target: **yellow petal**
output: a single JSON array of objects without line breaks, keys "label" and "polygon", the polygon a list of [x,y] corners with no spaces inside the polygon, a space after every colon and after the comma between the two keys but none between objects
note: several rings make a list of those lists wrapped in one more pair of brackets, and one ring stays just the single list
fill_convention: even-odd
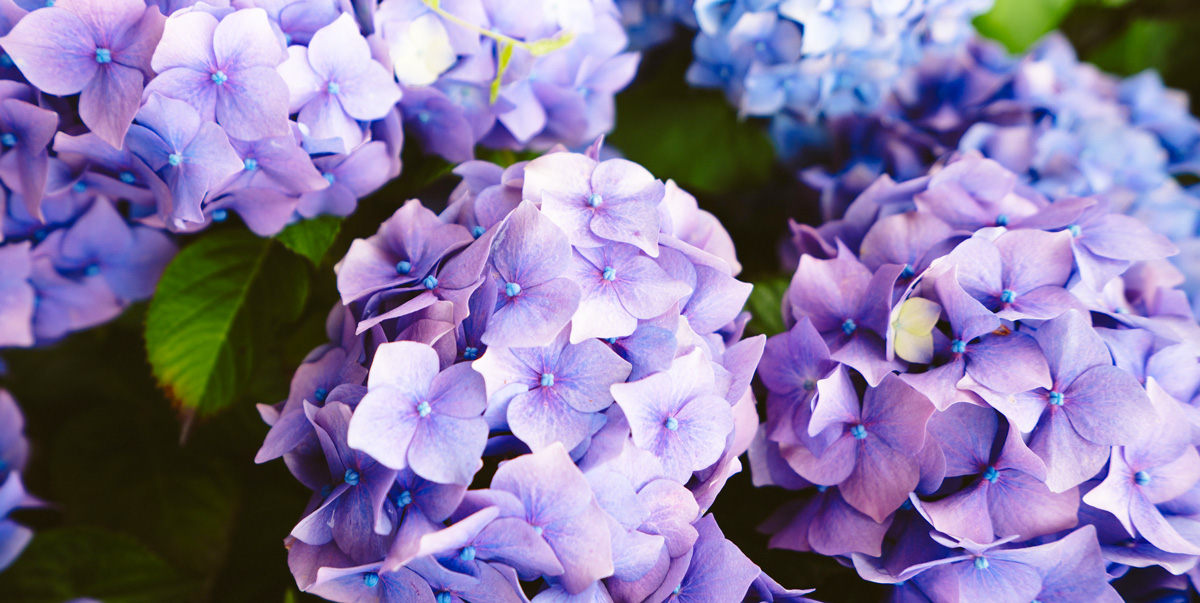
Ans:
[{"label": "yellow petal", "polygon": [[931,332],[923,334],[914,334],[904,330],[897,330],[894,339],[894,352],[896,356],[906,361],[916,363],[930,363],[933,358],[933,338]]}]

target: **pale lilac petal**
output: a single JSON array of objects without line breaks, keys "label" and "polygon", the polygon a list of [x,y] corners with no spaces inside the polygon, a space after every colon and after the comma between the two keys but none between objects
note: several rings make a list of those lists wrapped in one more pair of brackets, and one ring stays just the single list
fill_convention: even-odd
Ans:
[{"label": "pale lilac petal", "polygon": [[95,60],[96,45],[93,32],[82,19],[62,8],[50,7],[31,12],[20,20],[8,35],[0,39],[0,44],[29,82],[46,93],[61,96],[71,95],[82,91],[92,79],[100,66]]},{"label": "pale lilac petal", "polygon": [[105,66],[97,71],[94,77],[82,91],[79,102],[80,117],[92,132],[116,148],[121,148],[127,131],[140,107],[143,90],[143,75],[141,71],[113,63]]}]

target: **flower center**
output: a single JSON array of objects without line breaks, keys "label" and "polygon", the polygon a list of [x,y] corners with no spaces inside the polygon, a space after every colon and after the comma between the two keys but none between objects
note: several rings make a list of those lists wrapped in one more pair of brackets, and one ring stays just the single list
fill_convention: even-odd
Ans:
[{"label": "flower center", "polygon": [[860,424],[856,424],[850,428],[849,432],[855,439],[860,440],[867,438],[867,432],[864,426]]},{"label": "flower center", "polygon": [[412,269],[412,263],[406,260],[401,260],[395,265],[395,269],[396,273],[402,275],[406,275],[410,273]]},{"label": "flower center", "polygon": [[436,595],[436,603],[453,603],[452,595],[448,592],[443,591]]},{"label": "flower center", "polygon": [[542,526],[535,526],[534,529],[535,533],[540,536],[542,535],[544,530]]},{"label": "flower center", "polygon": [[603,197],[596,193],[590,193],[586,200],[587,203],[590,207],[595,208],[599,206],[603,203]]},{"label": "flower center", "polygon": [[12,59],[11,56],[6,53],[2,53],[4,54],[0,54],[0,66],[7,68],[15,67],[15,64]]},{"label": "flower center", "polygon": [[1067,229],[1073,237],[1079,237],[1081,233],[1081,227],[1075,224],[1067,226]]},{"label": "flower center", "polygon": [[429,275],[424,278],[422,282],[423,286],[430,291],[438,286],[438,281],[433,275]]},{"label": "flower center", "polygon": [[353,469],[347,469],[344,475],[344,481],[347,485],[354,486],[358,485],[360,477],[359,473]]},{"label": "flower center", "polygon": [[912,277],[915,273],[911,265],[905,264],[899,278],[902,279],[907,279]]},{"label": "flower center", "polygon": [[848,318],[842,323],[841,328],[844,334],[848,336],[854,333],[858,327],[853,319]]},{"label": "flower center", "polygon": [[1011,304],[1016,298],[1016,293],[1009,289],[1006,289],[1002,291],[1000,298],[1003,303],[1007,303]]},{"label": "flower center", "polygon": [[819,493],[823,493],[827,491],[829,487],[830,486],[818,485],[817,484],[817,489]]},{"label": "flower center", "polygon": [[814,380],[810,378],[805,380],[802,385],[803,389],[807,391],[814,391],[816,384]]},{"label": "flower center", "polygon": [[986,558],[981,557],[977,557],[974,561],[974,566],[978,569],[982,570],[987,569],[990,565]]},{"label": "flower center", "polygon": [[997,469],[993,465],[986,468],[983,476],[987,481],[994,484],[998,480],[999,476]]},{"label": "flower center", "polygon": [[97,48],[95,52],[95,61],[100,64],[107,64],[112,62],[112,57],[110,49],[104,48]]},{"label": "flower center", "polygon": [[481,226],[477,225],[472,229],[471,233],[473,238],[477,239],[487,231]]},{"label": "flower center", "polygon": [[256,159],[252,158],[246,158],[244,161],[244,170],[252,171],[258,168],[258,163]]},{"label": "flower center", "polygon": [[16,145],[17,139],[15,135],[11,133],[7,133],[0,134],[0,144],[6,147],[12,147]]},{"label": "flower center", "polygon": [[997,216],[997,217],[995,222],[996,226],[1007,226],[1009,222],[1009,217],[1005,214],[1001,214]]},{"label": "flower center", "polygon": [[340,92],[340,87],[337,83],[333,82],[329,82],[327,86],[327,92],[332,95],[338,95]]},{"label": "flower center", "polygon": [[522,289],[520,285],[514,282],[510,282],[506,284],[505,289],[506,295],[509,297],[514,297],[520,294]]},{"label": "flower center", "polygon": [[399,508],[403,508],[412,503],[413,498],[411,492],[406,489],[396,496],[395,503]]},{"label": "flower center", "polygon": [[335,174],[328,172],[322,173],[322,175],[328,184],[332,185],[336,180]]},{"label": "flower center", "polygon": [[128,184],[133,184],[136,180],[136,179],[133,173],[129,171],[124,171],[119,174],[119,178],[123,183]]},{"label": "flower center", "polygon": [[475,547],[471,546],[467,546],[462,549],[459,556],[462,561],[471,561],[475,559],[476,551]]},{"label": "flower center", "polygon": [[956,339],[951,342],[951,349],[954,354],[962,354],[965,352],[966,344],[963,340]]},{"label": "flower center", "polygon": [[1064,397],[1062,393],[1057,391],[1050,391],[1048,398],[1050,404],[1057,406],[1062,406],[1064,402]]},{"label": "flower center", "polygon": [[677,430],[679,426],[678,420],[674,417],[669,417],[665,420],[664,425],[668,430],[673,431]]},{"label": "flower center", "polygon": [[93,264],[86,267],[84,271],[85,275],[90,276],[97,276],[101,270],[99,265]]},{"label": "flower center", "polygon": [[363,575],[363,584],[369,588],[377,585],[379,581],[379,577],[377,573],[373,572],[368,572]]},{"label": "flower center", "polygon": [[314,397],[318,403],[324,403],[328,395],[328,391],[322,387],[317,387],[314,393]]},{"label": "flower center", "polygon": [[223,209],[217,209],[212,212],[211,217],[214,222],[222,222],[227,219],[228,215],[227,210]]},{"label": "flower center", "polygon": [[604,280],[609,281],[614,281],[616,276],[614,267],[608,266],[603,269],[602,276]]},{"label": "flower center", "polygon": [[673,594],[677,595],[681,593],[681,585],[677,585],[673,590]]},{"label": "flower center", "polygon": [[474,347],[466,347],[463,355],[465,360],[473,360],[477,358],[479,353],[478,348]]},{"label": "flower center", "polygon": [[1134,479],[1137,485],[1144,486],[1150,483],[1151,479],[1150,474],[1145,471],[1139,471],[1134,475]]},{"label": "flower center", "polygon": [[87,188],[87,184],[82,181],[76,181],[72,186],[72,188],[75,192],[80,193],[85,192]]},{"label": "flower center", "polygon": [[428,401],[423,401],[418,404],[417,409],[419,416],[423,418],[429,415],[431,411],[431,408]]},{"label": "flower center", "polygon": [[213,72],[211,76],[211,81],[218,85],[222,85],[228,81],[228,77],[222,70],[218,70]]},{"label": "flower center", "polygon": [[540,385],[543,387],[550,387],[554,386],[555,381],[553,373],[542,373],[540,380]]},{"label": "flower center", "polygon": [[181,164],[183,158],[181,154],[177,153],[172,153],[168,155],[168,161],[169,165],[173,166],[177,166]]}]

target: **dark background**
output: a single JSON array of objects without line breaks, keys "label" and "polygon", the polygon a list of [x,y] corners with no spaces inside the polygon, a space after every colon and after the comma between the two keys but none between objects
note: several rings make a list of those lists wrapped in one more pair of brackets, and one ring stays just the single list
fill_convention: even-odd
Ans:
[{"label": "dark background", "polygon": [[[145,305],[134,306],[116,321],[42,349],[4,351],[2,384],[16,396],[26,415],[34,456],[24,477],[29,491],[55,504],[51,509],[17,512],[16,519],[38,530],[24,556],[0,577],[0,602],[56,603],[85,593],[113,603],[196,602],[248,603],[317,600],[295,592],[282,543],[310,496],[278,460],[261,466],[251,462],[266,432],[253,405],[283,400],[292,373],[307,351],[322,342],[324,316],[336,301],[332,265],[354,238],[368,235],[407,198],[416,197],[438,210],[457,181],[443,161],[421,155],[414,140],[408,141],[403,176],[361,202],[359,211],[343,223],[338,239],[322,265],[310,271],[309,295],[302,319],[281,329],[255,367],[249,386],[232,407],[212,418],[186,422],[157,387],[147,364],[142,334]],[[693,90],[682,77],[691,58],[691,34],[682,31],[674,42],[648,52],[634,84],[618,97],[618,126],[608,142],[662,179],[673,178],[719,218],[733,236],[745,269],[741,279],[756,282],[779,278],[776,249],[789,217],[815,222],[815,196],[796,180],[791,169],[776,164],[761,121],[740,121],[719,92]],[[998,9],[978,22],[980,30],[1018,51],[1058,24],[1078,47],[1081,56],[1112,72],[1128,74],[1156,66],[1170,85],[1200,93],[1200,3],[1195,0],[998,0]],[[752,489],[747,470],[731,479],[712,510],[728,537],[786,587],[817,587],[815,596],[827,601],[879,601],[880,590],[831,560],[808,554],[771,550],[754,528],[791,495],[776,489]],[[518,155],[489,152],[482,157],[510,164]],[[220,229],[242,228],[232,220]]]}]

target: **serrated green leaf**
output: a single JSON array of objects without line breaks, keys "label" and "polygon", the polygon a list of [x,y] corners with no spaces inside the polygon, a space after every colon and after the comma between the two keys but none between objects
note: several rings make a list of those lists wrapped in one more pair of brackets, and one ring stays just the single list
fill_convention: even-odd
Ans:
[{"label": "serrated green leaf", "polygon": [[145,338],[148,355],[154,374],[166,394],[182,410],[205,416],[226,408],[244,388],[254,370],[257,350],[275,337],[280,326],[299,317],[308,294],[308,269],[303,260],[272,239],[261,239],[243,230],[226,230],[210,233],[180,252],[165,271],[147,313]]},{"label": "serrated green leaf", "polygon": [[326,253],[334,242],[340,230],[343,218],[325,215],[311,219],[301,220],[288,226],[274,238],[292,251],[305,257],[315,266],[319,266]]},{"label": "serrated green leaf", "polygon": [[1010,52],[1019,53],[1024,51],[1046,34],[1056,29],[1074,6],[1076,0],[996,0],[991,11],[975,19],[974,24],[980,33],[1005,45]]},{"label": "serrated green leaf", "polygon": [[61,603],[72,598],[89,597],[109,603],[157,603],[189,600],[197,584],[183,578],[164,561],[131,537],[99,528],[79,526],[40,531],[17,562],[0,575],[0,598],[7,603]]},{"label": "serrated green leaf", "polygon": [[555,37],[542,39],[529,43],[529,50],[533,56],[542,56],[560,49],[571,43],[574,39],[574,34],[570,32],[565,32]]},{"label": "serrated green leaf", "polygon": [[790,280],[786,277],[779,276],[753,282],[754,287],[747,301],[746,309],[752,314],[749,328],[760,334],[771,336],[783,332],[785,328],[782,315],[782,305]]},{"label": "serrated green leaf", "polygon": [[490,88],[490,103],[495,103],[499,95],[503,77],[510,62],[514,47],[511,43],[501,42],[500,44],[496,77],[492,82]]}]

